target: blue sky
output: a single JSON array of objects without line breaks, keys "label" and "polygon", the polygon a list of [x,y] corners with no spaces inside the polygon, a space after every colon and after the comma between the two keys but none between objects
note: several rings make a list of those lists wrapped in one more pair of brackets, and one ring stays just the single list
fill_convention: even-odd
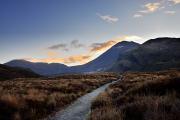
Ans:
[{"label": "blue sky", "polygon": [[[167,36],[172,37],[180,37],[180,0],[0,0],[0,63],[3,63],[13,59],[24,59],[36,62],[58,62],[70,65],[83,64],[93,59],[121,40],[133,40],[140,43],[152,38]],[[97,51],[92,51],[93,48],[98,48]]]}]

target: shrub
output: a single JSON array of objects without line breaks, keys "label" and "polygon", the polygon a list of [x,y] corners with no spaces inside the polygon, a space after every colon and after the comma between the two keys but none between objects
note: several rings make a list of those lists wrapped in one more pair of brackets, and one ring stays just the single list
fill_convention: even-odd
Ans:
[{"label": "shrub", "polygon": [[[122,80],[112,85],[110,85],[103,95],[98,96],[92,105],[92,111],[90,115],[90,120],[116,120],[118,117],[118,120],[179,120],[180,118],[180,81],[180,71],[176,70],[169,70],[171,71],[149,72],[131,72],[123,74]],[[112,104],[106,104],[110,102]],[[108,95],[108,100],[107,98]]]}]

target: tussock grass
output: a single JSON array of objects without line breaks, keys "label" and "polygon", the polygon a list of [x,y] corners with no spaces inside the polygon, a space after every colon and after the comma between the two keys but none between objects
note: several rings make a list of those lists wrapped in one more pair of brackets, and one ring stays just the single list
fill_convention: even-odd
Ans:
[{"label": "tussock grass", "polygon": [[[92,111],[90,115],[90,120],[117,120],[131,120],[179,120],[180,118],[180,82],[180,71],[176,70],[167,70],[169,71],[153,72],[133,72],[125,73],[123,76],[122,80],[110,86],[105,92],[105,93],[99,95],[93,103],[92,106]],[[114,117],[110,115],[115,113]],[[109,115],[112,117],[108,118],[108,116]],[[115,115],[118,114],[118,117]],[[107,96],[109,97],[107,100]],[[105,94],[106,96],[103,95]],[[97,118],[98,115],[98,119]]]},{"label": "tussock grass", "polygon": [[11,80],[1,81],[0,84],[0,120],[34,120],[43,118],[52,113],[63,108],[79,97],[85,94],[102,85],[117,79],[117,75],[111,75],[103,74],[105,75],[99,74],[101,76],[106,76],[104,77],[93,77],[93,75],[83,75],[83,77],[80,75],[76,75],[75,79],[73,79],[74,75],[69,75],[67,79],[66,76],[63,80],[63,76],[54,78],[47,79],[46,77],[43,81],[43,79],[23,79]]}]

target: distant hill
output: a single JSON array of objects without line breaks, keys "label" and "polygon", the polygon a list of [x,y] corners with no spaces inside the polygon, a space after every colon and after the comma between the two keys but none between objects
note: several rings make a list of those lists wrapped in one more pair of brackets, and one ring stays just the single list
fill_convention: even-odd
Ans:
[{"label": "distant hill", "polygon": [[118,43],[101,55],[97,58],[93,60],[86,64],[77,66],[69,67],[65,65],[57,63],[47,64],[49,63],[33,63],[28,61],[22,60],[13,60],[7,63],[4,64],[6,65],[15,67],[19,67],[28,68],[39,74],[44,75],[56,75],[66,73],[87,73],[92,72],[105,71],[112,67],[112,66],[117,60],[119,56],[123,55],[127,52],[139,46],[140,45],[134,42],[128,42],[124,41]]},{"label": "distant hill", "polygon": [[172,68],[180,68],[180,38],[159,38],[155,39],[152,39],[139,46],[139,47],[127,53],[123,56],[120,55],[120,56],[117,61],[109,71],[116,71],[120,72],[129,71],[154,71],[167,69]]},{"label": "distant hill", "polygon": [[10,66],[28,68],[37,73],[43,75],[56,75],[70,73],[88,73],[106,71],[116,72],[135,71],[154,71],[167,69],[172,68],[180,68],[180,38],[158,38],[156,39],[152,39],[148,41],[141,45],[133,42],[126,42],[128,41],[119,42],[97,58],[93,60],[86,64],[77,66],[69,67],[65,65],[57,63],[47,64],[49,63],[34,63],[23,60],[14,60],[4,64]]},{"label": "distant hill", "polygon": [[35,73],[29,69],[25,69],[16,67],[10,67],[5,65],[1,65],[0,63],[0,80],[12,79],[17,78],[34,78],[39,77],[41,76]]},{"label": "distant hill", "polygon": [[23,60],[13,60],[7,63],[4,64],[12,67],[19,67],[31,69],[33,71],[41,75],[52,75],[66,72],[68,70],[68,66],[62,64],[56,63],[50,63],[52,64],[44,63],[35,63]]}]

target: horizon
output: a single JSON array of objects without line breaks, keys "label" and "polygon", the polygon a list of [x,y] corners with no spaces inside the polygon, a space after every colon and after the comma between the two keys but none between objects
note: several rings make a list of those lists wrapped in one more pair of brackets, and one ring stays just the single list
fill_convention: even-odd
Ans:
[{"label": "horizon", "polygon": [[133,1],[121,0],[123,1],[110,0],[112,1],[106,0],[102,1],[98,0],[79,0],[75,2],[72,0],[69,1],[65,0],[60,1],[56,0],[51,1],[45,0],[33,0],[29,1],[17,0],[9,0],[5,1],[0,1],[0,43],[0,63],[4,63],[16,59],[22,59],[33,62],[59,63],[71,66],[81,65],[89,62],[98,57],[114,45],[121,41],[133,41],[141,44],[147,40],[162,37],[173,37],[180,38],[180,26],[179,22],[180,16],[180,0],[153,0],[145,1],[147,0],[139,1],[137,0]]},{"label": "horizon", "polygon": [[31,61],[24,59],[13,59],[4,63],[1,64],[3,64],[13,61],[19,60],[17,61],[21,60],[20,61],[22,60],[23,61],[35,63],[41,63],[54,64],[61,64],[65,65],[69,67],[74,67],[80,65],[84,65],[96,59],[102,55],[104,53],[110,49],[117,44],[123,42],[132,42],[140,44],[141,45],[150,40],[161,38],[178,38],[176,37],[158,37],[156,38],[152,38],[148,40],[144,40],[146,41],[142,43],[143,42],[138,43],[139,42],[129,41],[120,41],[115,44],[103,52],[101,52],[103,53],[93,59],[85,63],[76,65],[69,65],[57,62],[50,62],[36,61]]},{"label": "horizon", "polygon": [[[4,63],[1,64],[3,64],[16,60],[20,60],[34,63],[44,63],[51,64],[55,63],[55,64],[58,62],[44,62],[38,61],[40,62],[36,61],[38,62],[29,61],[25,59],[15,59],[8,61]],[[88,63],[94,60],[99,57],[104,53],[110,49],[112,49],[110,48],[114,46],[114,45],[112,46],[108,49],[98,56],[91,60],[86,63],[80,64],[81,65],[87,64]],[[121,41],[115,44],[115,45],[119,43],[124,42],[135,42],[133,41]],[[69,67],[77,66],[79,65],[68,65],[64,64],[64,65],[65,65]],[[140,43],[136,42],[134,43],[142,44],[144,43]],[[63,64],[64,63],[57,63],[59,64]]]}]

